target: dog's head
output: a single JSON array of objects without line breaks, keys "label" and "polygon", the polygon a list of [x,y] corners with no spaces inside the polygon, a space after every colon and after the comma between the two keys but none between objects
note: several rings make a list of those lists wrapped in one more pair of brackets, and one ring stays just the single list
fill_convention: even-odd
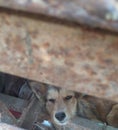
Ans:
[{"label": "dog's head", "polygon": [[77,100],[75,96],[75,93],[71,91],[65,89],[61,89],[53,87],[49,87],[47,92],[47,96],[46,107],[48,111],[51,116],[51,118],[54,124],[59,125],[66,125],[69,120],[74,116],[76,112]]}]

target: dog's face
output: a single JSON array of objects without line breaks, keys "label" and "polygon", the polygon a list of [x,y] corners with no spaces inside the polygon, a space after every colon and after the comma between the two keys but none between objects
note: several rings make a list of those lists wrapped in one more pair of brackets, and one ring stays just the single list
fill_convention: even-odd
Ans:
[{"label": "dog's face", "polygon": [[75,96],[75,93],[74,92],[63,89],[52,88],[52,87],[48,89],[47,94],[47,98],[46,107],[48,111],[51,116],[51,118],[54,124],[59,125],[66,125],[69,120],[74,116],[76,112],[77,100]]}]

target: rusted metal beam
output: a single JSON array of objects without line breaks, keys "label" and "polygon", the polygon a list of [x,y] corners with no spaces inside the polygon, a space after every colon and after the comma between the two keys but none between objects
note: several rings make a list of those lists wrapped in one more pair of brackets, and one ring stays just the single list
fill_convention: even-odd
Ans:
[{"label": "rusted metal beam", "polygon": [[10,1],[4,0],[0,0],[0,6],[14,9],[18,10],[22,10],[30,12],[38,13],[56,17],[59,18],[77,22],[77,23],[84,24],[88,25],[92,27],[97,27],[106,29],[118,32],[118,1],[116,0],[101,0],[97,1],[93,0],[8,0]]},{"label": "rusted metal beam", "polygon": [[0,15],[0,67],[0,71],[6,72],[12,74],[27,78],[38,81],[73,90],[80,92],[86,93],[91,95],[116,101],[118,102],[118,40],[118,36],[100,31],[90,30],[81,28],[75,25],[66,25],[43,21],[39,19],[30,17],[26,15],[15,15],[11,13],[1,12]]}]

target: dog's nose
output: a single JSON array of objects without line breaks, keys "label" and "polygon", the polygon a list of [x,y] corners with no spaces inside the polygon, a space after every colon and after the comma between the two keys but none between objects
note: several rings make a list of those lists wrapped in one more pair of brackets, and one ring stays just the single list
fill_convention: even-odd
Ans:
[{"label": "dog's nose", "polygon": [[67,115],[63,112],[59,112],[55,114],[56,119],[60,120],[58,121],[63,121],[66,116]]}]

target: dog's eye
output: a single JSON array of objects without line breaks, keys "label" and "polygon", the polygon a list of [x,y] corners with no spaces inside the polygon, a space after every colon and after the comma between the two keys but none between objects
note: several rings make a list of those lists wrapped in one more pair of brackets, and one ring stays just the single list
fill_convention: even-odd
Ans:
[{"label": "dog's eye", "polygon": [[47,101],[51,101],[49,102],[55,103],[55,99],[50,99]]},{"label": "dog's eye", "polygon": [[68,96],[67,96],[63,99],[68,100],[69,100],[74,96],[70,95]]}]

